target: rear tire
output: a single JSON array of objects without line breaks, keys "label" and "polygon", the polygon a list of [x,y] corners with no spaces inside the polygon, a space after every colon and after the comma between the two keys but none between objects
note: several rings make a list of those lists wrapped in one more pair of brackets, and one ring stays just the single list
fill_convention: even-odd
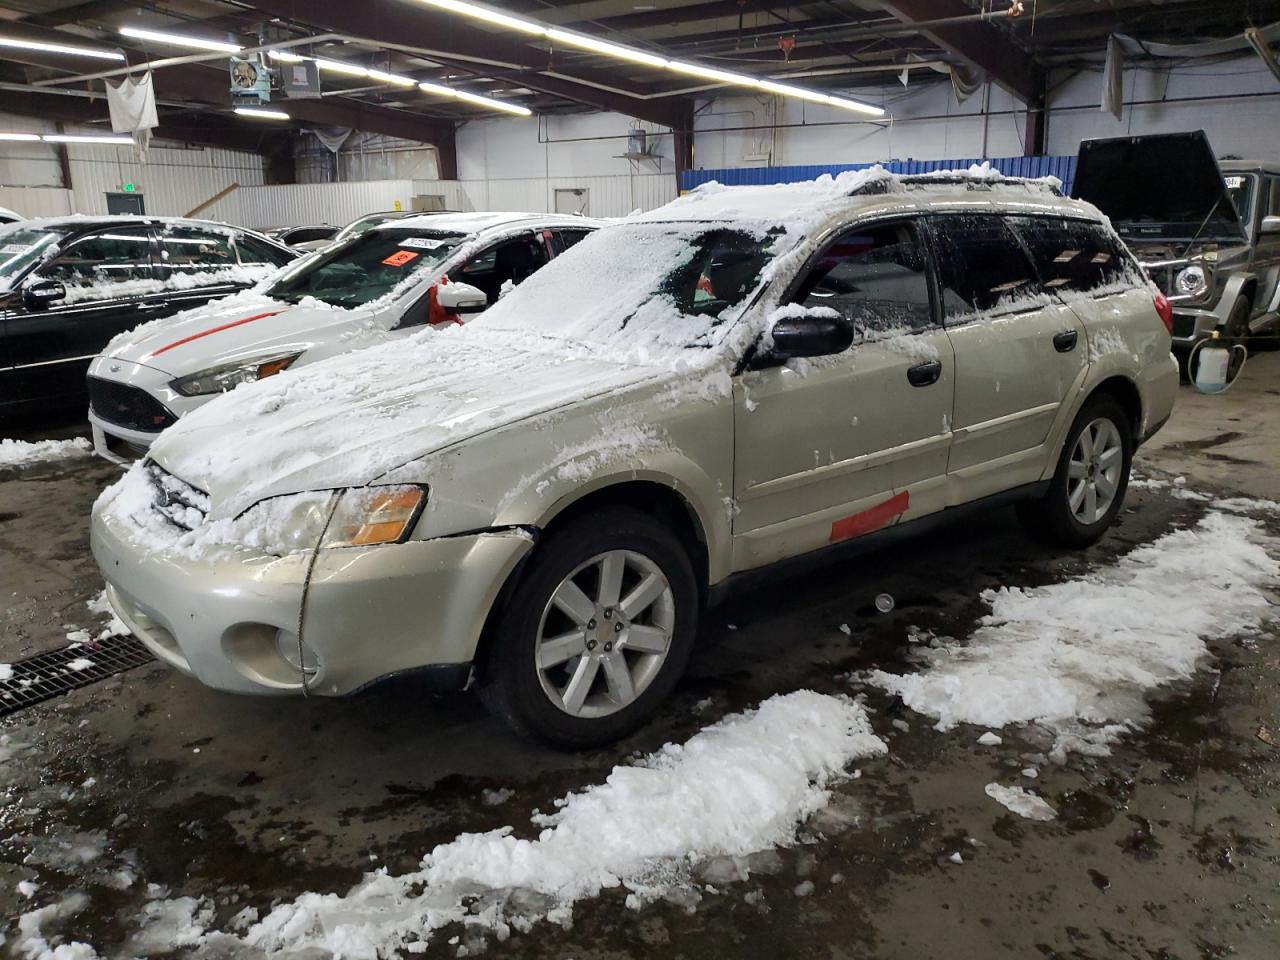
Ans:
[{"label": "rear tire", "polygon": [[487,708],[521,735],[564,749],[586,748],[618,740],[645,722],[671,691],[687,667],[696,634],[700,602],[693,566],[683,544],[671,531],[649,515],[631,508],[611,507],[582,516],[550,534],[537,549],[494,626],[480,675],[479,693]]},{"label": "rear tire", "polygon": [[1133,450],[1132,427],[1122,405],[1109,394],[1091,396],[1081,409],[1068,432],[1054,475],[1044,497],[1017,505],[1018,516],[1034,536],[1048,543],[1075,548],[1086,547],[1096,542],[1112,524],[1122,505],[1128,482]]}]

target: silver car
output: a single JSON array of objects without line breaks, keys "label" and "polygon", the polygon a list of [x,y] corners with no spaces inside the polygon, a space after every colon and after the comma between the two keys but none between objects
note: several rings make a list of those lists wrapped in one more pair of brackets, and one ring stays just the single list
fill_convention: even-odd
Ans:
[{"label": "silver car", "polygon": [[861,550],[973,506],[1014,502],[1033,531],[1062,545],[1087,546],[1106,531],[1123,503],[1132,452],[1168,419],[1177,383],[1167,306],[1097,211],[1037,182],[1003,180],[985,171],[903,180],[877,169],[791,186],[704,189],[590,235],[476,320],[444,337],[417,336],[241,386],[179,421],[94,506],[92,544],[113,608],[158,657],[214,688],[245,693],[345,695],[392,674],[416,671],[443,689],[475,682],[486,703],[517,730],[563,747],[601,743],[623,735],[655,711],[686,668],[704,606],[789,563]]}]

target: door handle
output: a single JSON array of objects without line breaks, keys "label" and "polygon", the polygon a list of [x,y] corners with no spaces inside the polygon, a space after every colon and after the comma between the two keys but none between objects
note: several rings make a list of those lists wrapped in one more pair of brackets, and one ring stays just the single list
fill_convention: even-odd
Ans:
[{"label": "door handle", "polygon": [[930,385],[938,381],[942,370],[942,363],[938,360],[932,360],[914,365],[907,370],[907,377],[910,384],[917,387]]},{"label": "door handle", "polygon": [[1078,341],[1078,333],[1075,329],[1059,332],[1053,336],[1053,344],[1056,351],[1062,353],[1069,352],[1074,349]]}]

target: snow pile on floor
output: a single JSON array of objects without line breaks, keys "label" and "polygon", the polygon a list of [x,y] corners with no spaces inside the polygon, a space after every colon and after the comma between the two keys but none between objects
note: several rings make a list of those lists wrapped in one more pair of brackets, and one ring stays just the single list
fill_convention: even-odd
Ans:
[{"label": "snow pile on floor", "polygon": [[11,467],[23,467],[38,463],[89,456],[92,452],[92,447],[88,440],[79,437],[65,440],[46,440],[30,442],[12,439],[0,439],[0,468]]},{"label": "snow pile on floor", "polygon": [[[768,699],[757,710],[726,717],[681,745],[669,744],[632,766],[616,766],[604,782],[563,798],[554,813],[534,815],[533,822],[543,828],[537,839],[516,838],[509,827],[480,834],[464,834],[426,855],[419,871],[395,877],[379,869],[345,895],[306,893],[293,902],[278,905],[244,934],[242,942],[270,953],[315,948],[348,958],[388,957],[403,949],[420,953],[435,930],[454,922],[491,929],[500,938],[543,919],[568,925],[574,902],[620,885],[630,889],[629,906],[692,889],[694,865],[715,856],[739,856],[795,842],[798,825],[829,802],[829,786],[854,759],[886,753],[886,745],[872,733],[864,708],[850,699],[801,691]],[[210,947],[238,939],[229,934],[207,934],[205,941]]]},{"label": "snow pile on floor", "polygon": [[23,914],[17,919],[18,937],[13,945],[13,955],[28,960],[96,960],[98,955],[94,949],[84,942],[72,941],[54,945],[44,928],[47,923],[59,923],[83,911],[89,902],[89,898],[83,893],[72,893],[57,902]]},{"label": "snow pile on floor", "polygon": [[1274,613],[1265,590],[1280,583],[1280,564],[1265,548],[1275,546],[1255,520],[1211,511],[1193,528],[1172,532],[1084,578],[1036,588],[1005,587],[982,594],[992,610],[965,644],[942,637],[917,650],[927,664],[921,672],[899,676],[875,670],[858,678],[899,695],[907,706],[936,719],[940,731],[965,722],[997,729],[1010,724],[1039,724],[1055,737],[1051,755],[1060,762],[1070,750],[1102,756],[1117,737],[1141,724],[1149,714],[1144,695],[1157,687],[1189,677],[1207,651],[1204,640],[1253,632]]},{"label": "snow pile on floor", "polygon": [[1039,796],[1019,786],[1007,787],[995,782],[986,785],[984,791],[988,797],[992,798],[1012,812],[1024,818],[1039,821],[1049,821],[1057,818],[1057,811]]}]

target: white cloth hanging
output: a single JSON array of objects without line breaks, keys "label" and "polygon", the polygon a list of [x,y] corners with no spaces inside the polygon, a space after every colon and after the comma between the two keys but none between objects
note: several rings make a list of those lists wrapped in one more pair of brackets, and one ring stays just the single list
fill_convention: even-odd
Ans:
[{"label": "white cloth hanging", "polygon": [[145,152],[150,139],[152,129],[159,125],[151,71],[139,78],[127,76],[117,84],[105,83],[111,122],[113,132],[131,134],[138,149],[140,158],[145,159]]}]

